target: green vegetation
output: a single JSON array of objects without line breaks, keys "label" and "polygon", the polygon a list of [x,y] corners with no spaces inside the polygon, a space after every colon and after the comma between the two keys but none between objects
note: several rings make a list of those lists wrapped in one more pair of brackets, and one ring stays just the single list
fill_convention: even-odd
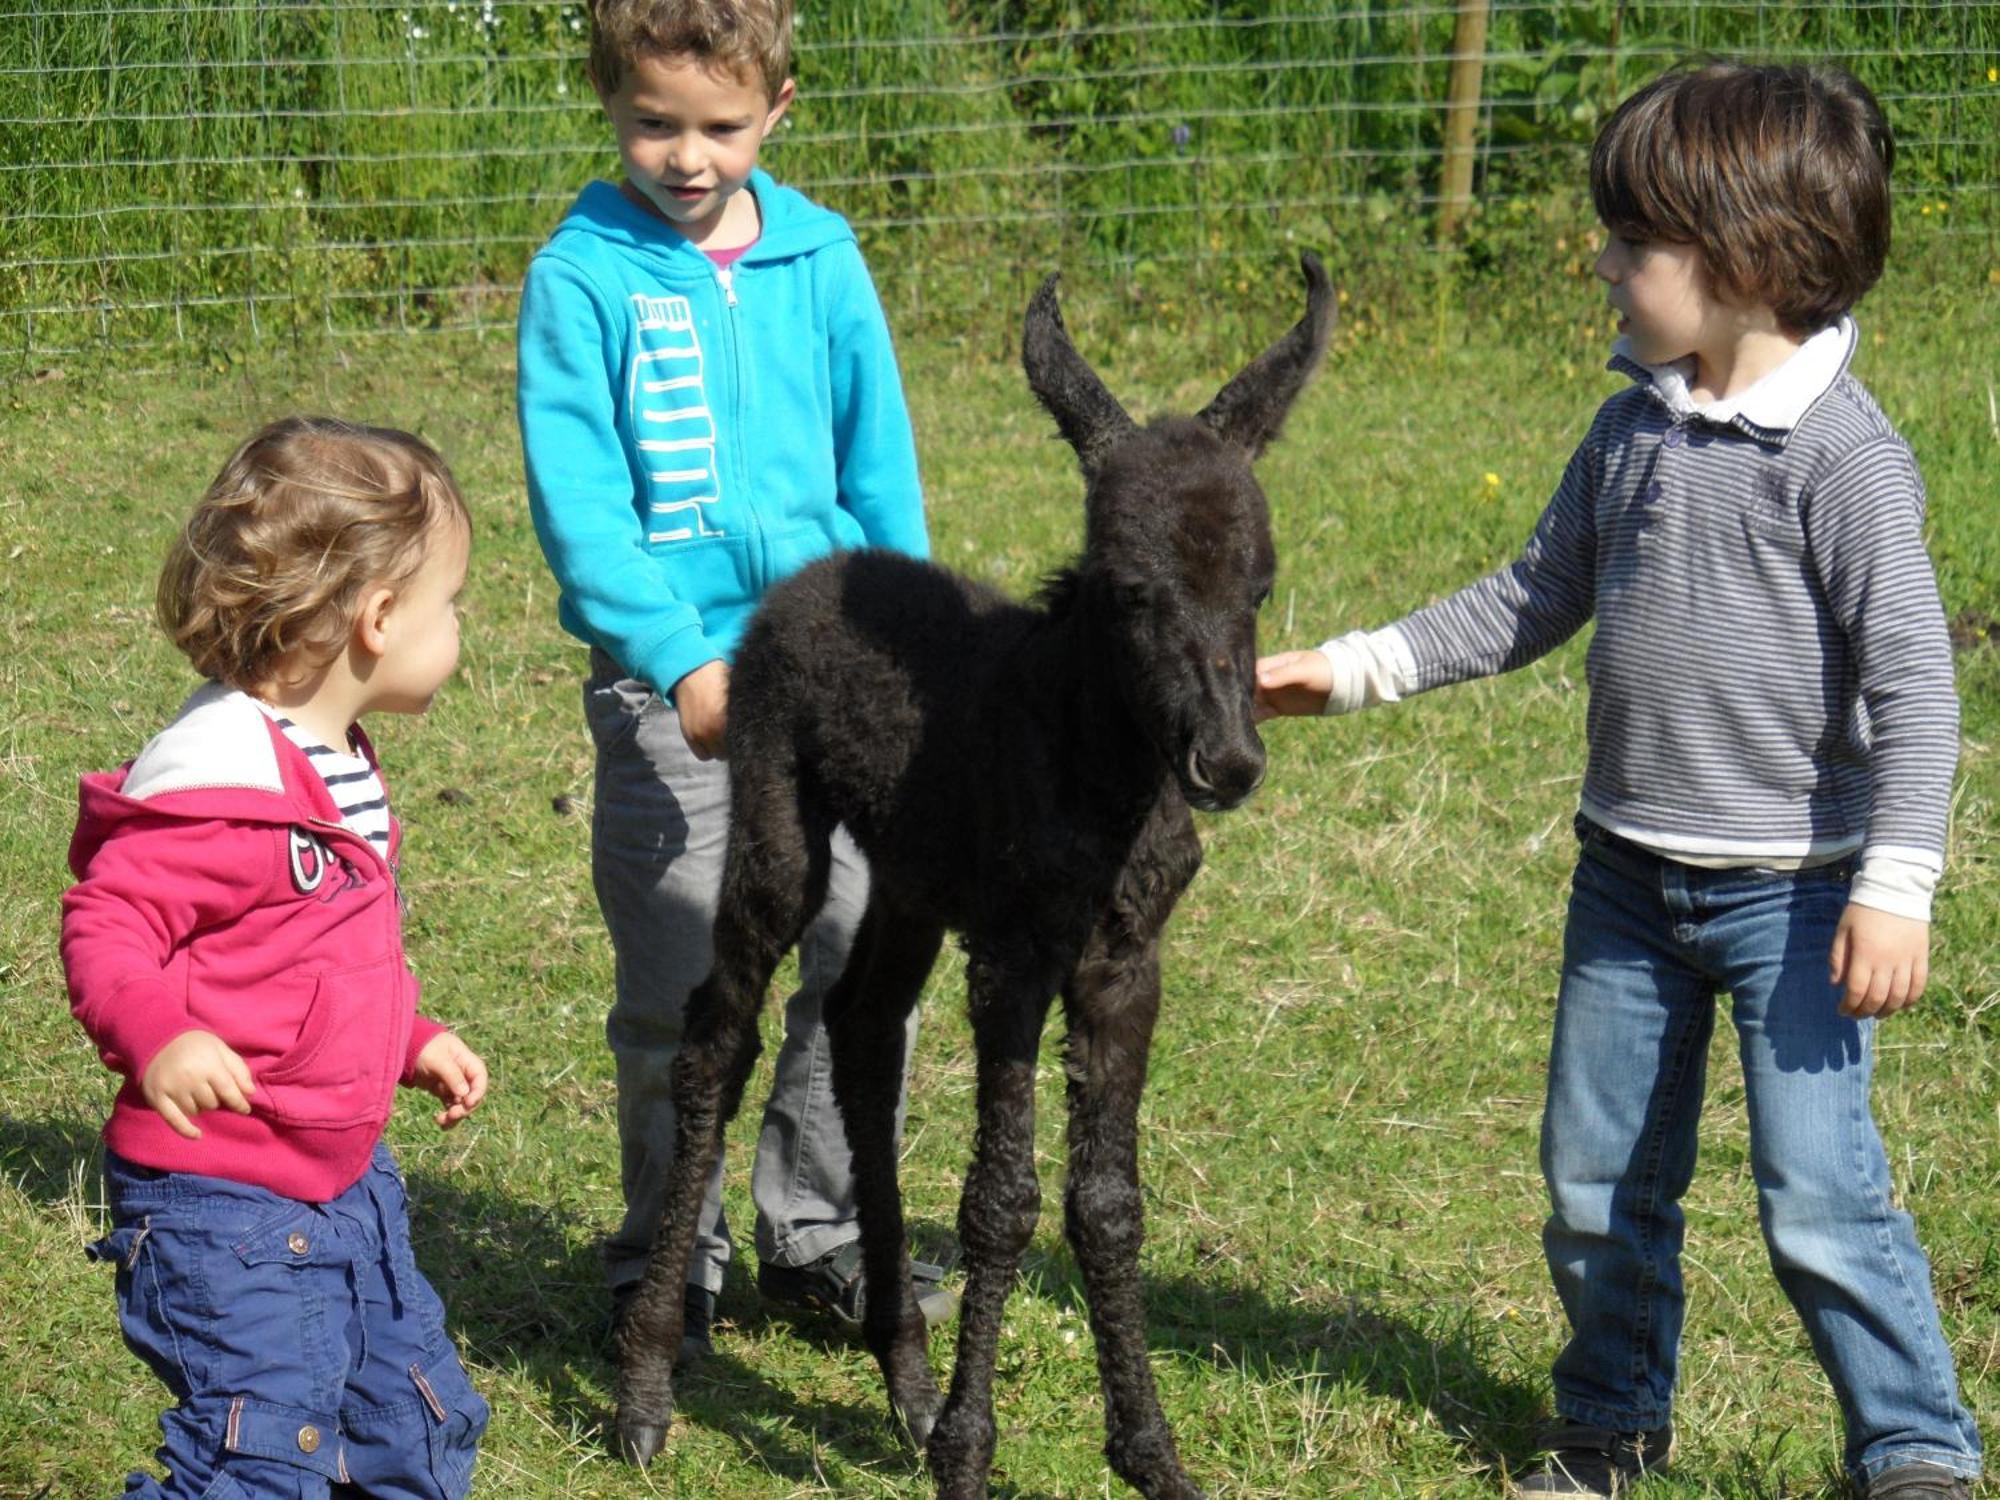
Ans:
[{"label": "green vegetation", "polygon": [[[55,928],[76,774],[129,756],[192,684],[147,617],[163,545],[228,448],[258,420],[303,407],[415,427],[451,456],[478,515],[464,664],[429,719],[375,724],[407,831],[410,947],[432,1003],[494,1063],[496,1091],[473,1123],[442,1137],[410,1099],[391,1129],[412,1180],[419,1250],[495,1417],[476,1492],[512,1496],[922,1496],[927,1485],[895,1440],[873,1365],[859,1349],[767,1316],[740,1268],[725,1291],[718,1357],[689,1381],[668,1458],[643,1477],[612,1463],[602,1445],[610,1392],[594,1244],[617,1217],[614,1093],[600,1025],[612,977],[586,870],[590,757],[576,702],[583,652],[559,633],[521,492],[505,337],[312,343],[230,368],[102,382],[84,361],[0,391],[0,681],[9,707],[0,760],[0,1496],[98,1496],[149,1455],[160,1388],[117,1341],[108,1272],[80,1255],[101,1219],[94,1139],[113,1087],[65,1010]],[[1143,1259],[1156,1368],[1191,1470],[1216,1493],[1239,1497],[1486,1496],[1530,1448],[1561,1326],[1541,1265],[1535,1141],[1583,731],[1580,642],[1519,673],[1350,720],[1273,725],[1271,780],[1244,811],[1202,821],[1209,859],[1168,935],[1165,1003],[1141,1138],[1150,1234]],[[1521,305],[1403,322],[1355,317],[1264,466],[1283,566],[1263,637],[1271,650],[1387,618],[1511,556],[1597,403],[1612,389],[1586,247],[1548,243]],[[2000,645],[1961,653],[1966,732],[1930,999],[1882,1030],[1877,1105],[1902,1194],[1918,1216],[1970,1402],[1990,1434],[2000,1426]],[[1721,1027],[1690,1229],[1681,1472],[1649,1496],[1835,1495],[1838,1414],[1764,1260],[1748,1173],[1740,1075]],[[994,298],[903,339],[939,557],[1020,594],[1076,546],[1078,479],[1007,354],[1019,305]],[[1901,258],[1863,313],[1862,371],[1923,460],[1946,608],[1970,630],[2000,610],[1993,395],[2000,315],[1990,262],[1961,253]],[[1096,1378],[1075,1266],[1060,1237],[1061,1067],[1052,1032],[1039,1122],[1046,1207],[1001,1346],[999,1495],[1107,1495]],[[1136,410],[1196,406],[1276,324],[1220,283],[1191,283],[1169,316],[1072,264],[1066,302],[1079,344]],[[928,993],[903,1175],[920,1245],[948,1240],[970,1137],[972,1068],[955,959]],[[748,1118],[732,1134],[732,1218],[747,1227]],[[1272,270],[1268,306],[1296,305],[1292,281]]]},{"label": "green vegetation", "polygon": [[[1454,7],[1369,0],[1275,6],[1254,0],[846,0],[803,8],[797,109],[768,155],[772,168],[853,218],[901,321],[936,325],[964,306],[1013,305],[1044,265],[1085,263],[1126,287],[1140,319],[1172,320],[1188,286],[1255,285],[1287,244],[1339,245],[1336,273],[1360,300],[1399,322],[1455,297],[1463,273],[1488,300],[1542,274],[1545,215],[1574,221],[1579,156],[1611,102],[1669,59],[1708,52],[1825,56],[1846,60],[1880,91],[1904,145],[1898,178],[1914,220],[1928,210],[1993,242],[1999,6],[1987,0],[1822,0],[1813,4],[1566,0],[1496,6],[1489,46],[1480,191],[1488,211],[1468,226],[1463,256],[1412,255],[1429,238]],[[0,247],[0,362],[31,365],[75,348],[185,345],[224,361],[317,331],[487,326],[508,321],[524,262],[584,181],[615,164],[581,65],[584,7],[575,0],[330,0],[278,5],[239,0],[76,0],[22,7],[0,10],[0,71],[10,98],[0,152],[11,217]]]}]

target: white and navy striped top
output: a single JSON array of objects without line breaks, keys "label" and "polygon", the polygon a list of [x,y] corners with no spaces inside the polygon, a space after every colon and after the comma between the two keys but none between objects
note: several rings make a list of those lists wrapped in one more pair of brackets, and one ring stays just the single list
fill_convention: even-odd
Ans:
[{"label": "white and navy striped top", "polygon": [[361,755],[331,749],[285,715],[260,704],[285,736],[304,753],[324,781],[340,815],[343,826],[365,839],[386,862],[389,856],[391,828],[390,813],[385,787],[373,766]]},{"label": "white and navy striped top", "polygon": [[1847,365],[1856,340],[1850,319],[1814,337],[1740,400],[1694,405],[1681,370],[1642,367],[1620,352],[1610,364],[1639,382],[1603,404],[1522,553],[1513,563],[1383,630],[1332,641],[1336,711],[1516,668],[1550,651],[1595,617],[1587,658],[1589,754],[1580,810],[1595,823],[1667,856],[1698,864],[1802,865],[1860,852],[1854,901],[1925,920],[1941,865],[1958,741],[1958,708],[1945,617],[1922,536],[1926,494],[1910,450]]}]

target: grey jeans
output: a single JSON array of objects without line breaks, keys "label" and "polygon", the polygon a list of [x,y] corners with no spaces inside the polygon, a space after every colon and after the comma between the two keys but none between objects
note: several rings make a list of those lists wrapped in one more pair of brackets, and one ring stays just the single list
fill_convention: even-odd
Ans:
[{"label": "grey jeans", "polygon": [[[603,1247],[607,1278],[614,1289],[641,1276],[664,1206],[664,1184],[676,1143],[670,1071],[681,1040],[687,999],[712,966],[712,931],[728,830],[729,788],[726,762],[697,760],[688,748],[672,706],[595,650],[582,701],[597,751],[592,839],[592,880],[614,949],[616,994],[606,1029],[616,1068],[624,1221]],[[784,1030],[751,1178],[757,1252],[763,1262],[801,1266],[858,1237],[850,1156],[831,1088],[831,1056],[822,1016],[823,998],[840,975],[866,905],[869,871],[844,829],[836,831],[826,901],[799,944],[800,987],[784,1007]],[[719,1291],[732,1246],[721,1202],[721,1163],[708,1186],[688,1281]],[[905,1038],[905,1082],[918,1019],[913,1010]]]}]

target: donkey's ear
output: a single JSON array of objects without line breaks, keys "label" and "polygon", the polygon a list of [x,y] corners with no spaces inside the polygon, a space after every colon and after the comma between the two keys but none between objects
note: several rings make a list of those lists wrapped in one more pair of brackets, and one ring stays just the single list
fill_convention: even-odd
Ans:
[{"label": "donkey's ear", "polygon": [[1308,251],[1300,256],[1307,292],[1307,310],[1302,320],[1231,380],[1197,417],[1223,440],[1245,449],[1254,459],[1277,435],[1289,408],[1322,357],[1337,314],[1335,296],[1320,260]]},{"label": "donkey's ear", "polygon": [[1056,293],[1057,275],[1050,275],[1033,296],[1025,317],[1022,350],[1023,366],[1033,393],[1055,419],[1062,434],[1076,451],[1086,476],[1093,474],[1109,448],[1136,425],[1075,349],[1063,324]]}]

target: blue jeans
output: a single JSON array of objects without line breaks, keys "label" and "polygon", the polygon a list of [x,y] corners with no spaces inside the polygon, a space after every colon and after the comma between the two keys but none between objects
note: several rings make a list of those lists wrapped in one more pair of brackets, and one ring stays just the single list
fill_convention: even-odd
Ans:
[{"label": "blue jeans", "polygon": [[1840,1401],[1846,1429],[1845,1465],[1858,1483],[1902,1464],[1926,1460],[1970,1477],[1980,1471],[1980,1438],[1963,1404],[1911,1217],[1894,1207],[1888,1164],[1869,1106],[1875,1022],[1842,1017],[1827,971],[1832,937],[1847,900],[1851,864],[1800,871],[1705,870],[1662,859],[1579,819],[1582,847],[1570,902],[1540,1155],[1553,1209],[1544,1231],[1545,1254],[1573,1334],[1554,1365],[1555,1404],[1564,1418],[1616,1430],[1654,1429],[1668,1421],[1685,1301],[1679,1261],[1685,1223],[1678,1203],[1690,1184],[1717,994],[1729,993],[1745,1085],[1752,1167],[1769,1258]]},{"label": "blue jeans", "polygon": [[[642,1276],[664,1208],[665,1187],[677,1140],[671,1081],[688,999],[712,967],[712,935],[729,824],[729,774],[725,761],[698,761],[688,747],[672,706],[597,650],[582,697],[596,752],[592,880],[614,949],[616,994],[606,1028],[616,1067],[624,1220],[603,1247],[607,1281],[616,1289]],[[784,1006],[783,1031],[750,1179],[759,1260],[781,1266],[803,1266],[859,1237],[851,1157],[832,1087],[831,1048],[822,1013],[824,999],[841,974],[868,901],[868,866],[844,829],[835,829],[826,900],[798,943],[800,986]],[[687,1279],[714,1292],[721,1289],[733,1244],[722,1206],[722,1166],[719,1161],[709,1183]],[[918,1013],[913,1007],[904,1035],[905,1079],[915,1042]]]},{"label": "blue jeans", "polygon": [[178,1403],[161,1417],[166,1483],[138,1472],[128,1477],[126,1495],[193,1500],[326,1497],[335,1484],[384,1500],[455,1500],[466,1493],[489,1408],[471,1387],[443,1324],[443,1305],[413,1263],[403,1185],[388,1149],[378,1146],[368,1170],[352,1188],[324,1205],[291,1200],[259,1187],[193,1174],[156,1172],[107,1153],[104,1172],[114,1231],[88,1248],[92,1258],[116,1264],[119,1314],[126,1342],[170,1388]]}]

